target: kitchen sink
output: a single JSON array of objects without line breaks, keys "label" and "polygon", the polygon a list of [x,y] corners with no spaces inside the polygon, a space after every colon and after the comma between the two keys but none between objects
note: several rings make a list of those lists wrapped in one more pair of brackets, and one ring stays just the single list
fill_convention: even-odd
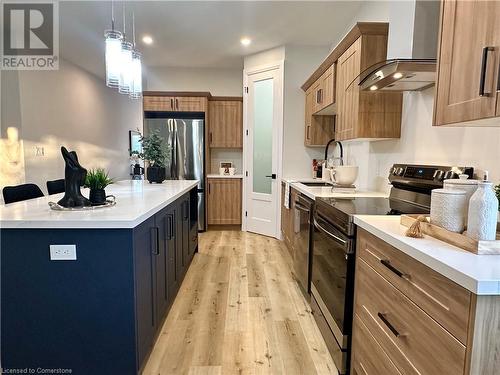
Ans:
[{"label": "kitchen sink", "polygon": [[332,187],[332,184],[325,182],[299,182],[302,184],[311,187]]}]

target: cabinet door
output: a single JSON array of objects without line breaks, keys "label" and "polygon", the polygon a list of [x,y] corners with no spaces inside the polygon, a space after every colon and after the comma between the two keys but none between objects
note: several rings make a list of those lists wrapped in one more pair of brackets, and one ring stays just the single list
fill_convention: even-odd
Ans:
[{"label": "cabinet door", "polygon": [[168,214],[168,208],[166,208],[155,215],[155,224],[158,229],[158,246],[155,258],[156,272],[156,308],[159,325],[165,316],[170,303],[168,289],[168,265],[169,261],[168,254],[167,238]]},{"label": "cabinet door", "polygon": [[335,63],[320,77],[321,82],[321,86],[323,90],[322,96],[323,96],[322,108],[324,108],[335,103]]},{"label": "cabinet door", "polygon": [[241,202],[242,198],[241,194],[241,179],[231,178],[212,178],[208,180],[208,225],[241,224]]},{"label": "cabinet door", "polygon": [[133,234],[134,238],[134,263],[136,303],[137,349],[139,365],[143,363],[152,346],[155,335],[157,322],[156,305],[156,277],[155,279],[156,270],[155,259],[157,250],[155,218],[151,217],[135,229]]},{"label": "cabinet door", "polygon": [[209,128],[210,126],[209,141],[210,147],[231,148],[242,148],[243,143],[242,138],[243,131],[242,108],[242,101],[211,101],[209,104]]},{"label": "cabinet door", "polygon": [[305,106],[305,131],[304,144],[307,146],[313,146],[324,147],[330,139],[334,137],[334,132],[335,116],[317,116],[313,115],[315,99],[314,89],[312,87],[306,91]]},{"label": "cabinet door", "polygon": [[[476,120],[496,116],[496,99],[498,68],[500,57],[500,1],[479,1],[446,1],[442,3],[441,33],[440,48],[438,60],[438,74],[434,118],[434,124],[439,125]],[[491,51],[486,50],[491,46]],[[485,92],[482,96],[480,91]]]},{"label": "cabinet door", "polygon": [[191,260],[190,255],[190,236],[189,213],[189,197],[185,195],[182,199],[180,205],[180,209],[182,225],[182,243],[183,263],[186,272]]},{"label": "cabinet door", "polygon": [[336,91],[337,99],[337,108],[338,110],[335,137],[338,140],[353,139],[356,124],[358,120],[359,100],[359,93],[358,86],[353,83],[360,72],[361,64],[361,38],[359,38],[338,58],[337,69],[337,87]]},{"label": "cabinet door", "polygon": [[143,99],[143,111],[174,111],[175,105],[175,98],[166,96],[145,96]]},{"label": "cabinet door", "polygon": [[206,112],[207,108],[207,98],[203,97],[175,97],[174,102],[175,107],[175,111],[190,112]]},{"label": "cabinet door", "polygon": [[165,240],[166,244],[168,261],[167,276],[167,280],[169,304],[172,304],[174,300],[180,285],[180,279],[181,275],[179,273],[177,256],[177,241],[176,237],[177,231],[176,224],[176,210],[174,206],[168,208],[165,223],[165,234],[166,238]]}]

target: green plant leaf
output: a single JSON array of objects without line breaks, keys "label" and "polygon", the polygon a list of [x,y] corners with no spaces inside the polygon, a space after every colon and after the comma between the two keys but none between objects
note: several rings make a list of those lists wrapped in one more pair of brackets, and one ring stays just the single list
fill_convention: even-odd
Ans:
[{"label": "green plant leaf", "polygon": [[106,188],[106,187],[114,182],[112,178],[109,178],[108,173],[102,168],[98,168],[94,169],[88,170],[84,185],[84,186],[92,190],[101,190]]},{"label": "green plant leaf", "polygon": [[166,166],[170,159],[170,148],[166,143],[163,137],[160,136],[159,130],[155,130],[148,136],[143,136],[140,140],[142,144],[143,151],[140,155],[141,158],[147,161],[152,165],[162,167]]}]

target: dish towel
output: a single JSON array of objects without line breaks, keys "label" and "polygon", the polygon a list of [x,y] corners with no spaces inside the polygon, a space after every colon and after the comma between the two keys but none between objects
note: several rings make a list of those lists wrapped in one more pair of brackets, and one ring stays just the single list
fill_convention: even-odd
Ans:
[{"label": "dish towel", "polygon": [[288,182],[286,182],[285,185],[284,203],[285,208],[288,209],[290,208],[290,183]]}]

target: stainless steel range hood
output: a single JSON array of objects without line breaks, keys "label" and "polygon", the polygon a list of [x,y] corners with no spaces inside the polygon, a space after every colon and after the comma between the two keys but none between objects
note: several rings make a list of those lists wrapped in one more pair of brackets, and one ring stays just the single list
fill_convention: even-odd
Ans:
[{"label": "stainless steel range hood", "polygon": [[370,67],[360,74],[357,81],[362,91],[411,91],[422,90],[431,86],[435,83],[436,75],[436,61],[440,1],[416,0],[402,2],[395,2],[390,11],[388,46],[388,56],[395,56]]}]

